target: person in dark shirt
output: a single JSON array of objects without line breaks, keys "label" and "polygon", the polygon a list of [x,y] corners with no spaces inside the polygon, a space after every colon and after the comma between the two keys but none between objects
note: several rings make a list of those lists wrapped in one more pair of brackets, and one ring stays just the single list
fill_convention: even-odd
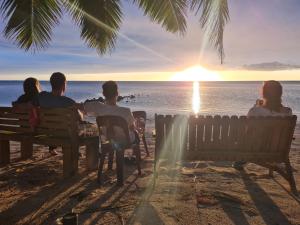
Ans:
[{"label": "person in dark shirt", "polygon": [[64,74],[59,72],[54,72],[50,78],[50,83],[52,88],[52,92],[48,92],[44,91],[40,93],[39,94],[34,102],[34,104],[39,106],[43,108],[62,108],[74,106],[76,103],[74,100],[68,97],[64,96],[64,94],[66,90],[66,84],[67,84],[65,75]]},{"label": "person in dark shirt", "polygon": [[[59,72],[56,72],[51,75],[50,79],[50,83],[53,91],[49,92],[44,91],[40,93],[39,93],[37,97],[33,100],[33,104],[40,107],[45,108],[63,108],[68,107],[75,106],[76,102],[72,99],[68,97],[64,96],[66,89],[66,85],[67,83],[66,78],[64,74]],[[56,155],[57,153],[55,150],[56,146],[49,146],[49,150],[51,154]],[[78,112],[78,115],[79,119],[82,119],[82,115]]]},{"label": "person in dark shirt", "polygon": [[39,81],[35,78],[31,77],[28,78],[24,80],[23,85],[24,94],[19,97],[16,101],[12,102],[13,107],[14,106],[17,106],[23,104],[31,103],[36,99],[39,94],[41,90]]}]

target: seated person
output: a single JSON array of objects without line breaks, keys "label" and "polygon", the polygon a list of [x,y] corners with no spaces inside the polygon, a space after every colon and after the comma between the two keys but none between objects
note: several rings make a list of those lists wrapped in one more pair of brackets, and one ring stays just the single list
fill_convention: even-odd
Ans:
[{"label": "seated person", "polygon": [[67,83],[66,78],[64,74],[59,72],[56,72],[52,74],[50,78],[50,82],[52,90],[53,91],[49,92],[44,91],[40,93],[39,94],[35,102],[35,105],[45,108],[61,108],[74,106],[76,103],[74,100],[68,97],[64,96],[64,94],[66,90],[66,85]]},{"label": "seated person", "polygon": [[36,99],[41,90],[39,81],[35,78],[31,77],[28,78],[24,80],[23,85],[24,94],[19,97],[16,101],[12,102],[12,104],[14,107],[23,106],[25,107],[32,103],[34,99]]},{"label": "seated person", "polygon": [[[248,113],[248,117],[265,116],[292,116],[292,110],[288,107],[283,106],[282,103],[282,97],[283,89],[281,84],[277,81],[271,80],[272,81],[268,81],[264,82],[262,89],[262,94],[263,100],[257,100],[256,105],[250,109]],[[247,163],[245,162],[238,161],[240,162],[234,162],[233,167],[238,170],[243,170],[243,166]]]},{"label": "seated person", "polygon": [[[56,72],[52,74],[50,78],[50,82],[52,90],[53,91],[49,92],[44,91],[38,94],[38,96],[34,99],[33,103],[35,106],[39,106],[45,108],[62,108],[75,106],[76,102],[72,99],[68,97],[64,96],[64,94],[66,90],[66,85],[67,83],[66,78],[64,74],[59,72]],[[49,150],[53,155],[57,154],[54,149],[57,147],[51,146],[50,145]],[[82,114],[78,111],[78,116],[81,121],[82,119]]]},{"label": "seated person", "polygon": [[[135,132],[135,120],[130,109],[125,107],[121,107],[117,105],[117,99],[119,94],[118,91],[118,87],[116,82],[112,81],[107,81],[109,82],[105,82],[102,86],[103,92],[103,94],[105,98],[105,102],[104,104],[100,102],[96,101],[92,102],[87,102],[83,105],[85,113],[89,115],[97,117],[98,116],[104,116],[108,115],[113,116],[119,116],[123,118],[127,121],[129,127],[129,131],[130,137],[132,143],[138,143],[139,141],[138,137]],[[122,142],[125,138],[125,134],[117,128],[115,128],[115,132],[116,138],[117,139]]]}]

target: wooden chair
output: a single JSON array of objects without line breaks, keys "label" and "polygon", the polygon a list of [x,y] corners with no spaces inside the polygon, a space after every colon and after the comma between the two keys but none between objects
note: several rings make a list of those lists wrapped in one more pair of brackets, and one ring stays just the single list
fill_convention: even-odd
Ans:
[{"label": "wooden chair", "polygon": [[132,112],[134,117],[136,120],[136,122],[139,134],[141,134],[141,136],[145,149],[147,156],[151,155],[149,153],[147,144],[145,136],[145,128],[147,116],[145,111],[135,111],[133,112]]},{"label": "wooden chair", "polygon": [[[235,116],[230,117],[226,116],[186,117],[187,116],[155,115],[156,140],[155,147],[155,172],[156,174],[157,164],[161,159],[169,159],[178,156],[174,160],[189,161],[205,160],[212,161],[243,161],[255,163],[269,169],[269,174],[272,175],[274,170],[281,175],[289,182],[292,192],[296,195],[298,194],[293,173],[289,158],[289,154],[292,140],[297,118],[296,116],[286,117],[258,117],[248,118],[244,116],[239,117]],[[278,166],[279,162],[285,165],[284,169]]]},{"label": "wooden chair", "polygon": [[[115,116],[100,116],[96,119],[99,130],[99,135],[105,135],[107,141],[101,140],[101,149],[100,160],[98,170],[98,181],[101,185],[102,179],[101,179],[106,155],[109,154],[111,158],[116,152],[116,165],[117,181],[118,185],[123,185],[124,179],[124,173],[123,169],[124,165],[124,151],[127,149],[132,148],[136,157],[137,168],[140,176],[141,172],[140,162],[141,158],[139,145],[131,144],[129,133],[129,129],[126,120],[121,117]],[[125,135],[126,139],[125,138],[124,143],[120,143],[120,141],[115,139],[115,131],[114,127],[117,127],[121,129]],[[109,167],[113,167],[110,164]],[[104,129],[106,132],[104,133]]]}]

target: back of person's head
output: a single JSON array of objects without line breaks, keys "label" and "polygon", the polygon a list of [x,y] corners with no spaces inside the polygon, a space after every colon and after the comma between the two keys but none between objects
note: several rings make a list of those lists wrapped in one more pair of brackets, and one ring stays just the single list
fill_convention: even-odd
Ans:
[{"label": "back of person's head", "polygon": [[270,110],[272,111],[279,112],[281,112],[280,111],[282,107],[282,96],[283,90],[282,85],[277,81],[271,80],[269,81],[265,81],[263,85],[262,92],[262,93],[264,100],[264,106]]},{"label": "back of person's head", "polygon": [[52,74],[50,78],[50,81],[52,89],[53,90],[57,91],[64,90],[66,82],[66,78],[64,74],[59,72],[56,72]]},{"label": "back of person's head", "polygon": [[40,86],[39,82],[36,78],[30,77],[26,79],[25,79],[23,83],[23,88],[25,95],[32,96],[33,96],[37,95],[40,91]]},{"label": "back of person's head", "polygon": [[114,81],[109,81],[105,82],[102,86],[103,92],[103,94],[106,99],[110,99],[114,98],[118,96],[118,86],[116,82]]}]

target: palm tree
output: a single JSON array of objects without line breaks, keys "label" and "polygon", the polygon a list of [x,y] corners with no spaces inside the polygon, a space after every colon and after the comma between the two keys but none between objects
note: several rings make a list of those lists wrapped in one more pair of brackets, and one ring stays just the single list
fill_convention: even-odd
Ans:
[{"label": "palm tree", "polygon": [[[48,47],[51,40],[53,27],[58,25],[63,14],[66,13],[70,14],[75,24],[79,26],[81,31],[81,37],[88,46],[96,49],[100,55],[110,51],[114,48],[122,20],[122,7],[121,0],[1,0],[0,7],[0,13],[5,26],[3,33],[4,37],[13,41],[20,49],[36,51]],[[228,6],[227,0],[128,0],[135,4],[153,21],[159,24],[168,31],[174,33],[184,34],[186,30],[186,19],[188,10],[194,11],[196,14],[200,14],[200,22],[201,26],[209,36],[211,43],[218,51],[222,63],[224,58],[223,37],[224,27],[229,19]]]}]

